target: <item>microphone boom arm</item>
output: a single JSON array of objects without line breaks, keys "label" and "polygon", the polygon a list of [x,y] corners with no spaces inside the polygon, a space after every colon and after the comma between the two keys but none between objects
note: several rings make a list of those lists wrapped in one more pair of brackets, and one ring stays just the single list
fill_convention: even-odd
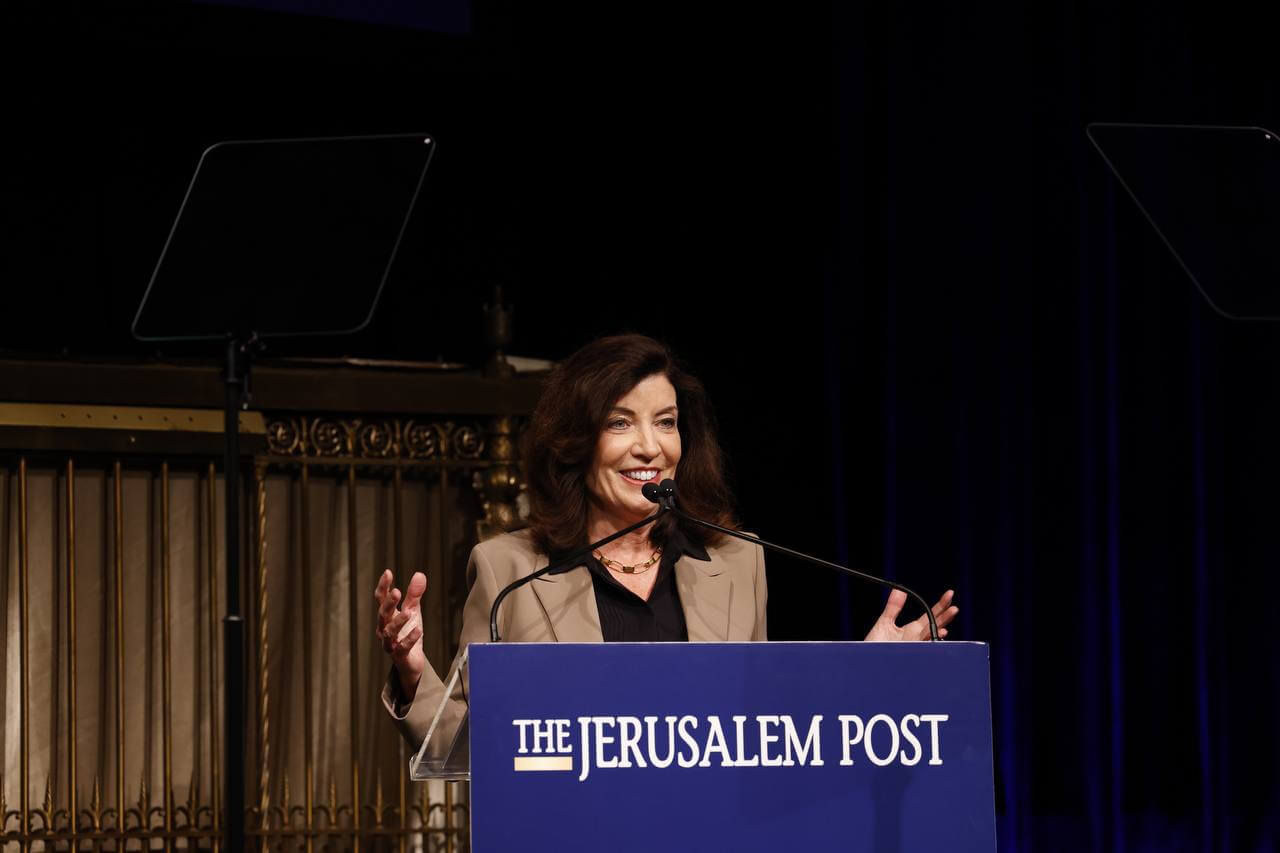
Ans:
[{"label": "microphone boom arm", "polygon": [[924,598],[912,590],[900,584],[866,573],[812,556],[694,517],[674,506],[673,501],[665,504],[681,518],[693,523],[793,557],[889,588],[902,591],[919,603],[923,608],[928,620],[931,640],[940,642],[936,618]]}]

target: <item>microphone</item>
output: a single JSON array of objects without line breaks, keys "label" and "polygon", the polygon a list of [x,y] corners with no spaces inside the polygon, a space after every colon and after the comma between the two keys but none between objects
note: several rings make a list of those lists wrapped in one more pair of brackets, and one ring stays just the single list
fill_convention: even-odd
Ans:
[{"label": "microphone", "polygon": [[664,479],[659,485],[649,481],[642,488],[642,493],[649,501],[657,504],[666,509],[674,509],[675,483],[670,479]]},{"label": "microphone", "polygon": [[664,511],[673,511],[681,518],[706,528],[818,565],[891,589],[901,590],[916,601],[923,607],[929,623],[931,641],[940,641],[936,619],[924,598],[912,590],[900,584],[863,572],[787,548],[692,516],[675,506],[675,482],[666,478],[657,487],[650,483],[642,488],[642,493],[651,501],[660,505],[659,516]]},{"label": "microphone", "polygon": [[[500,605],[506,596],[520,587],[539,577],[573,567],[588,555],[602,546],[655,521],[674,508],[668,505],[660,505],[658,512],[636,523],[599,540],[575,552],[568,557],[514,581],[501,590],[494,600],[490,613],[490,640],[495,643],[500,642],[497,621]],[[650,482],[642,486],[642,493],[651,501],[659,503],[661,488]],[[663,484],[671,483],[671,494],[674,495],[674,484],[667,480]]]}]

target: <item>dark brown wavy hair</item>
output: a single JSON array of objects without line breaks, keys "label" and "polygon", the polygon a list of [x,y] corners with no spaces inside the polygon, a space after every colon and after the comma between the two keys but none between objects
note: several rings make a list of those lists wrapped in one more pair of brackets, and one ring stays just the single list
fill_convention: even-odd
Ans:
[{"label": "dark brown wavy hair", "polygon": [[[578,350],[550,373],[525,435],[524,457],[527,467],[530,504],[529,526],[538,549],[547,554],[564,554],[588,544],[588,500],[587,477],[608,415],[616,402],[646,377],[661,373],[675,386],[682,451],[677,470],[677,502],[688,514],[737,530],[732,497],[725,480],[723,453],[717,440],[713,409],[701,383],[683,370],[666,345],[643,335],[629,334],[600,338]],[[722,535],[668,515],[652,526],[649,540],[661,545],[677,525],[690,541],[705,545],[714,544]]]}]

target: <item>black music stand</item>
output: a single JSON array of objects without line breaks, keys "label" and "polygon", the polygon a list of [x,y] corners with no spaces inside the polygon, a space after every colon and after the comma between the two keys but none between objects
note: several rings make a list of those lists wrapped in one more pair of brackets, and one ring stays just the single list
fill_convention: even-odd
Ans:
[{"label": "black music stand", "polygon": [[229,853],[241,853],[245,847],[244,742],[245,716],[244,626],[240,606],[239,410],[248,407],[249,367],[264,340],[277,337],[332,336],[357,333],[370,322],[407,227],[436,144],[428,133],[380,136],[236,141],[215,144],[203,152],[131,327],[135,337],[144,341],[220,341],[225,355],[225,544],[227,609],[224,621],[224,768],[225,845]]},{"label": "black music stand", "polygon": [[1088,126],[1086,134],[1210,306],[1223,317],[1233,320],[1280,321],[1280,139],[1270,131],[1260,127],[1150,124],[1095,123]]}]

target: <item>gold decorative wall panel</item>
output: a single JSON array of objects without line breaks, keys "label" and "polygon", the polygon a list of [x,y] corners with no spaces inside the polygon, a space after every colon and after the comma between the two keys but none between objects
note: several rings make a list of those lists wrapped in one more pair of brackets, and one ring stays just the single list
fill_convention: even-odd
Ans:
[{"label": "gold decorative wall panel", "polygon": [[[0,639],[4,664],[0,687],[0,845],[6,850],[218,849],[222,829],[220,764],[222,575],[221,478],[208,455],[148,453],[144,442],[130,455],[50,450],[42,437],[40,449],[0,455]],[[243,564],[249,671],[246,795],[249,841],[260,849],[442,851],[467,850],[469,797],[463,783],[409,783],[406,753],[377,698],[389,666],[373,635],[375,579],[387,567],[404,583],[413,570],[427,571],[425,650],[441,671],[452,657],[465,585],[465,558],[478,533],[514,518],[520,491],[515,418],[447,419],[283,414],[265,416],[266,452],[245,460]]]}]

